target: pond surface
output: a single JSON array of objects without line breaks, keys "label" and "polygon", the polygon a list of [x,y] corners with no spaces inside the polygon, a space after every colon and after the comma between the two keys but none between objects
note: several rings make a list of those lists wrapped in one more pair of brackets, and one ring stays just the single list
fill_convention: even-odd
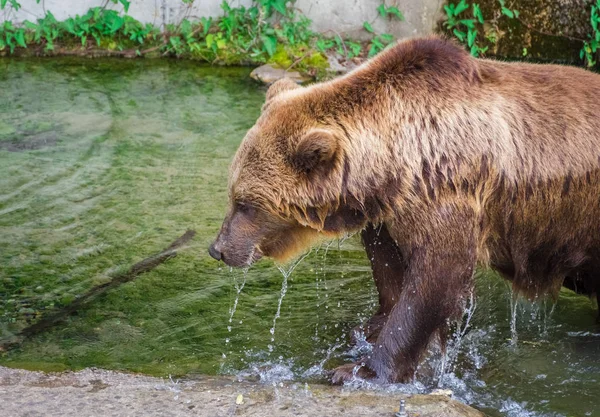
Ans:
[{"label": "pond surface", "polygon": [[[265,90],[248,79],[249,70],[200,67],[193,63],[172,61],[54,60],[0,60],[0,365],[50,371],[94,367],[143,372],[159,376],[231,373],[268,382],[324,380],[324,370],[348,360],[353,353],[348,345],[348,331],[374,311],[377,300],[366,258],[356,237],[320,246],[299,263],[288,279],[270,261],[262,261],[247,271],[230,271],[207,256],[206,248],[217,232],[226,208],[228,163],[244,134],[257,118]],[[596,310],[591,300],[564,290],[557,303],[513,302],[509,286],[492,273],[479,273],[475,305],[453,342],[445,361],[434,351],[419,371],[416,383],[386,388],[404,391],[427,391],[439,385],[453,389],[457,397],[495,416],[600,416],[600,328],[595,324]],[[53,313],[76,305],[87,292],[126,272],[133,264],[164,249],[190,228],[198,233],[173,259],[78,306],[68,315],[25,338],[18,333]]]}]

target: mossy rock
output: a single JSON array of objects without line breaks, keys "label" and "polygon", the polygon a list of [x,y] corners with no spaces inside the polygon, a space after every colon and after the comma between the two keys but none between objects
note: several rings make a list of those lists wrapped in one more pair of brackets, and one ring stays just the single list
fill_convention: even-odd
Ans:
[{"label": "mossy rock", "polygon": [[293,66],[294,67],[302,72],[312,72],[320,70],[327,70],[329,67],[329,63],[326,57],[321,53],[312,49],[307,45],[300,44],[295,46],[285,45],[278,45],[278,46],[275,52],[269,59],[267,63],[282,69],[287,69]]}]

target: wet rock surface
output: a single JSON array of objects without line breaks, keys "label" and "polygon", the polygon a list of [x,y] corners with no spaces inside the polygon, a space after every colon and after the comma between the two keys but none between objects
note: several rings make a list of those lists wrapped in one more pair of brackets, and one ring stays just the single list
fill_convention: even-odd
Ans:
[{"label": "wet rock surface", "polygon": [[305,76],[300,73],[296,71],[289,71],[282,69],[270,64],[266,64],[261,66],[254,69],[250,75],[250,77],[258,81],[262,82],[266,84],[270,84],[280,79],[284,78],[288,78],[298,83],[302,83],[309,80],[310,78]]},{"label": "wet rock surface", "polygon": [[482,413],[452,399],[445,395],[406,395],[350,390],[321,385],[290,384],[274,386],[235,381],[231,378],[219,377],[204,377],[192,380],[182,381],[93,369],[86,369],[82,371],[50,374],[0,367],[0,402],[2,406],[2,416],[114,416],[133,415],[156,416],[270,416],[394,416],[398,409],[400,399],[405,399],[408,416],[416,417],[485,417]]}]

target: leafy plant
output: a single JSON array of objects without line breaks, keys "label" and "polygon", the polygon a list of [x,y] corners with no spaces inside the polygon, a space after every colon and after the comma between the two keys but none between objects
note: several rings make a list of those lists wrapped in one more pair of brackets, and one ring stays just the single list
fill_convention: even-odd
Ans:
[{"label": "leafy plant", "polygon": [[600,44],[600,0],[596,0],[596,3],[591,6],[591,13],[590,20],[592,31],[588,36],[588,40],[584,41],[580,54],[581,60],[582,58],[589,68],[596,65],[596,57]]},{"label": "leafy plant", "polygon": [[377,9],[381,17],[395,17],[401,21],[403,21],[404,17],[400,10],[395,6],[386,6],[383,2]]},{"label": "leafy plant", "polygon": [[501,13],[511,19],[516,18],[518,18],[520,14],[518,10],[512,9],[512,10],[506,7],[506,1],[504,0],[497,0],[500,4],[501,8]]},{"label": "leafy plant", "polygon": [[[372,34],[373,36],[370,42],[368,50],[368,57],[372,57],[383,50],[395,40],[394,36],[388,33],[378,34],[375,31],[371,23],[365,21],[363,24],[363,28],[368,32]],[[387,6],[383,3],[376,7],[380,17],[387,18],[395,18],[403,22],[404,17],[400,10],[395,6]]]},{"label": "leafy plant", "polygon": [[[479,5],[475,3],[471,5],[464,0],[462,0],[457,4],[451,3],[443,7],[446,13],[446,20],[445,24],[447,28],[451,30],[454,35],[459,41],[467,46],[471,54],[476,57],[482,55],[488,50],[488,46],[482,46],[479,42],[478,36],[480,31],[476,27],[485,23],[484,18]],[[471,15],[464,14],[470,9]]]}]

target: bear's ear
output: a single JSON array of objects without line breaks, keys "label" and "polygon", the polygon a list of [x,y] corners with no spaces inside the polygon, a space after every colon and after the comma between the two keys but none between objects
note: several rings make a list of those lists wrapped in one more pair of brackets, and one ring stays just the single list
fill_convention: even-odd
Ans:
[{"label": "bear's ear", "polygon": [[298,84],[289,78],[283,78],[274,82],[268,89],[266,93],[266,98],[265,103],[267,103],[282,92],[296,89],[301,88]]},{"label": "bear's ear", "polygon": [[329,163],[333,160],[339,145],[338,140],[335,134],[325,129],[312,129],[303,136],[295,147],[290,159],[293,167],[299,171],[308,174],[318,169],[326,170],[330,167]]}]

